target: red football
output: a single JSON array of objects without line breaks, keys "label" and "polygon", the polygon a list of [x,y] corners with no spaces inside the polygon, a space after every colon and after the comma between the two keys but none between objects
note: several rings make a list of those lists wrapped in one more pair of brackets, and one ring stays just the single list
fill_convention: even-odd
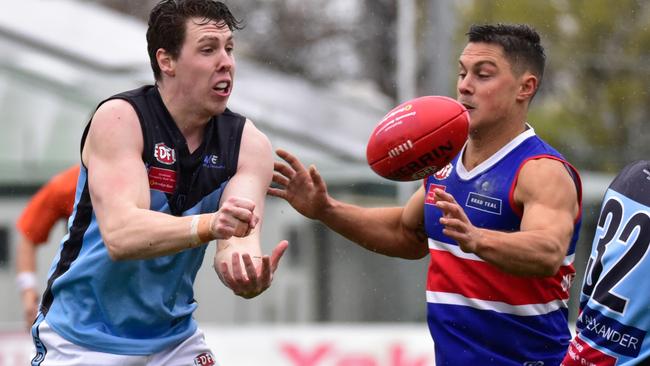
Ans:
[{"label": "red football", "polygon": [[368,163],[372,170],[382,177],[397,181],[410,181],[422,179],[434,173],[448,164],[459,152],[466,140],[468,134],[469,114],[464,106],[452,98],[441,96],[422,96],[401,104],[390,111],[375,128],[370,137],[367,146],[366,155]]}]

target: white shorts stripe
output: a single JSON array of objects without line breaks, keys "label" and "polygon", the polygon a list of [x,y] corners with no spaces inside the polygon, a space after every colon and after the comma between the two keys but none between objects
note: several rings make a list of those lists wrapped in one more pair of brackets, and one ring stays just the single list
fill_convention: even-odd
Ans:
[{"label": "white shorts stripe", "polygon": [[475,309],[496,311],[496,312],[521,316],[535,316],[547,314],[562,308],[566,308],[568,303],[564,300],[554,300],[548,303],[540,304],[514,305],[496,301],[492,301],[470,298],[457,294],[442,292],[438,292],[426,291],[427,303],[467,306]]}]

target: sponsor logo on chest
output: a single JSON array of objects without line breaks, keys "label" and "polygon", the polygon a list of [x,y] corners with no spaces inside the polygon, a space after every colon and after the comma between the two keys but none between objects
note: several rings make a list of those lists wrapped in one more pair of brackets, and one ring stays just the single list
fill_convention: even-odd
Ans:
[{"label": "sponsor logo on chest", "polygon": [[444,167],[440,169],[433,175],[435,179],[440,180],[446,179],[450,176],[453,169],[453,165],[450,163]]},{"label": "sponsor logo on chest", "polygon": [[154,156],[158,162],[168,165],[172,165],[176,162],[175,151],[174,149],[170,148],[163,143],[157,143],[154,147]]},{"label": "sponsor logo on chest", "polygon": [[446,186],[442,185],[434,184],[430,184],[427,191],[425,198],[425,204],[431,205],[435,205],[436,201],[435,196],[434,189],[438,188],[442,190],[446,190]]},{"label": "sponsor logo on chest", "polygon": [[156,190],[166,193],[173,193],[175,189],[176,185],[176,173],[174,170],[166,169],[155,167],[151,167],[148,172],[149,184],[150,188]]},{"label": "sponsor logo on chest", "polygon": [[203,160],[203,166],[207,168],[214,169],[221,169],[225,168],[224,164],[220,162],[218,155],[212,154],[208,155],[206,155]]},{"label": "sponsor logo on chest", "polygon": [[487,212],[492,214],[501,215],[502,211],[502,201],[499,199],[483,195],[473,192],[471,192],[468,196],[465,206],[473,208],[482,211]]}]

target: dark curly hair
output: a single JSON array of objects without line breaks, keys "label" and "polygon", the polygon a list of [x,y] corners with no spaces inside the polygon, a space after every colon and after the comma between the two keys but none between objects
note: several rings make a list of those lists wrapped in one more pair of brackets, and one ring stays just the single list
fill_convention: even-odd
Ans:
[{"label": "dark curly hair", "polygon": [[161,71],[156,58],[157,49],[164,49],[175,58],[179,56],[186,32],[186,21],[191,18],[203,19],[204,24],[213,21],[220,25],[226,25],[232,31],[242,29],[241,21],[236,19],[225,4],[219,1],[207,0],[162,0],[150,11],[147,34],[147,48],[155,80],[160,81]]},{"label": "dark curly hair", "polygon": [[540,36],[531,26],[523,24],[499,24],[490,25],[472,25],[467,34],[469,43],[481,42],[495,44],[502,46],[505,56],[512,65],[515,72],[521,73],[527,70],[534,74],[540,82],[543,76],[546,58],[544,49],[540,42]]}]

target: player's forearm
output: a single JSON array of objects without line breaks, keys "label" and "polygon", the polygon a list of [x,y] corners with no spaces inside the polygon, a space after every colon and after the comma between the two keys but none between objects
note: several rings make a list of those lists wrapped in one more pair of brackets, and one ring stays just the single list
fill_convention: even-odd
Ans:
[{"label": "player's forearm", "polygon": [[20,240],[17,251],[16,266],[16,272],[19,273],[31,272],[32,273],[36,271],[36,246],[30,240],[23,236]]},{"label": "player's forearm", "polygon": [[416,237],[415,231],[410,228],[404,228],[401,221],[402,209],[398,207],[382,208],[365,208],[345,203],[331,199],[328,207],[318,219],[333,230],[364,248],[384,255],[409,259],[418,259],[424,257],[428,252],[425,239]]},{"label": "player's forearm", "polygon": [[149,210],[133,208],[127,213],[117,216],[112,219],[107,219],[105,223],[100,220],[100,228],[102,237],[111,257],[115,260],[144,259],[168,255],[205,244],[215,238],[210,234],[205,232],[207,221],[209,226],[210,214],[181,217],[174,216]]},{"label": "player's forearm", "polygon": [[523,276],[545,277],[556,274],[565,258],[569,240],[564,241],[543,231],[523,231],[511,233],[505,233],[497,231],[481,229],[481,237],[475,249],[475,254],[507,273]]},{"label": "player's forearm", "polygon": [[35,244],[25,236],[22,236],[17,249],[16,272],[16,284],[18,288],[22,293],[25,305],[35,302],[31,300],[25,301],[27,299],[37,299],[38,297],[36,290],[37,287],[36,282],[36,251]]}]

